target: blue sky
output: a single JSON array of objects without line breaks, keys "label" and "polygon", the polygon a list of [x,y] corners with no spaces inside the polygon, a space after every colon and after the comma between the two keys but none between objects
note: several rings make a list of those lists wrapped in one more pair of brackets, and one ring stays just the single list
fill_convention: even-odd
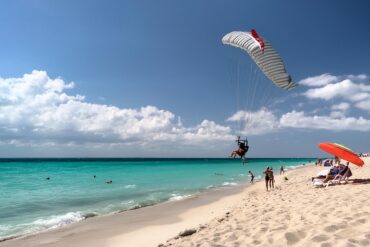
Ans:
[{"label": "blue sky", "polygon": [[[106,156],[225,157],[233,147],[233,136],[238,133],[248,136],[251,144],[250,155],[255,157],[298,156],[322,156],[316,145],[322,141],[334,141],[346,144],[357,151],[370,151],[370,70],[370,34],[368,27],[370,20],[368,1],[339,1],[333,2],[313,1],[98,1],[28,1],[2,1],[0,11],[0,27],[2,39],[0,47],[0,111],[1,137],[0,156]],[[236,30],[247,31],[256,28],[260,35],[271,42],[281,55],[292,78],[302,84],[295,90],[287,93],[276,88],[256,68],[247,54],[241,50],[223,45],[221,39],[226,33]],[[246,125],[244,116],[260,120]],[[238,110],[245,114],[238,117],[234,115]],[[239,121],[228,121],[232,116]]]}]

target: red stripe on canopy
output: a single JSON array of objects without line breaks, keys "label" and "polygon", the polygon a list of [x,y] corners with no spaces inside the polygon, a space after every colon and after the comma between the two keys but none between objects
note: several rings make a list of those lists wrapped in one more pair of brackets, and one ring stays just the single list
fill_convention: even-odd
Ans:
[{"label": "red stripe on canopy", "polygon": [[258,34],[254,28],[253,30],[252,28],[251,33],[254,39],[256,39],[260,45],[262,51],[263,53],[264,49],[265,45],[263,40]]}]

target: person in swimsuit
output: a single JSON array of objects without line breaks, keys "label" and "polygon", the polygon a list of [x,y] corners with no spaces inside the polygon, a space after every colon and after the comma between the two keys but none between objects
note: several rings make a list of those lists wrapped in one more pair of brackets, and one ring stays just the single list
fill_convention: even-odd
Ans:
[{"label": "person in swimsuit", "polygon": [[266,175],[265,176],[266,190],[268,191],[269,180],[270,178],[268,174],[269,174],[269,168],[268,166],[264,172],[262,172]]},{"label": "person in swimsuit", "polygon": [[269,177],[269,183],[270,189],[274,188],[274,181],[275,183],[274,178],[273,169],[274,168],[270,167],[268,175]]},{"label": "person in swimsuit", "polygon": [[251,171],[247,172],[250,174],[251,178],[250,183],[254,184],[253,183],[254,181],[254,177],[255,177],[253,173]]},{"label": "person in swimsuit", "polygon": [[285,170],[284,172],[284,167],[282,165],[280,169],[280,174],[284,174]]}]

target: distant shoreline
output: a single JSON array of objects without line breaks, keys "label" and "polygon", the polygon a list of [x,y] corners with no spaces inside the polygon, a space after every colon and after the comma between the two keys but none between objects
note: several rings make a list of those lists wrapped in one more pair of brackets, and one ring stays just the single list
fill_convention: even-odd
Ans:
[{"label": "distant shoreline", "polygon": [[[226,158],[172,158],[168,157],[162,158],[154,158],[132,157],[126,158],[122,157],[118,158],[111,158],[99,157],[95,158],[89,157],[83,157],[79,158],[73,157],[65,157],[61,158],[55,157],[41,157],[39,158],[26,157],[22,158],[0,158],[0,162],[26,161],[32,162],[53,161],[57,162],[60,161],[133,161],[131,162],[138,161],[182,161],[193,160],[191,161],[199,160],[203,161],[208,160],[214,161],[215,160],[227,161],[225,160],[234,161],[238,162],[238,159]],[[269,157],[265,158],[261,157],[251,157],[247,159],[257,160],[262,159],[267,159],[265,160],[272,159],[270,160],[277,159],[292,159],[290,160],[299,159],[308,159],[315,160],[318,158],[302,157]]]}]

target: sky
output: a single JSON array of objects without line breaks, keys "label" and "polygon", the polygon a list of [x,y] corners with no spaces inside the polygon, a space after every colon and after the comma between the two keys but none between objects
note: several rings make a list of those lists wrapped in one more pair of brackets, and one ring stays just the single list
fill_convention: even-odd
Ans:
[{"label": "sky", "polygon": [[[250,146],[249,157],[314,157],[325,156],[316,146],[321,142],[339,142],[358,152],[370,152],[370,59],[369,2],[364,0],[312,1],[295,0],[279,1],[174,0],[106,1],[75,1],[9,0],[1,2],[0,15],[1,42],[0,49],[0,157],[227,157],[235,145],[234,139],[238,135],[248,138]],[[271,83],[243,50],[222,44],[221,37],[232,31],[249,31],[253,28],[272,44],[282,57],[289,73],[300,86],[288,92],[278,88]]]}]

